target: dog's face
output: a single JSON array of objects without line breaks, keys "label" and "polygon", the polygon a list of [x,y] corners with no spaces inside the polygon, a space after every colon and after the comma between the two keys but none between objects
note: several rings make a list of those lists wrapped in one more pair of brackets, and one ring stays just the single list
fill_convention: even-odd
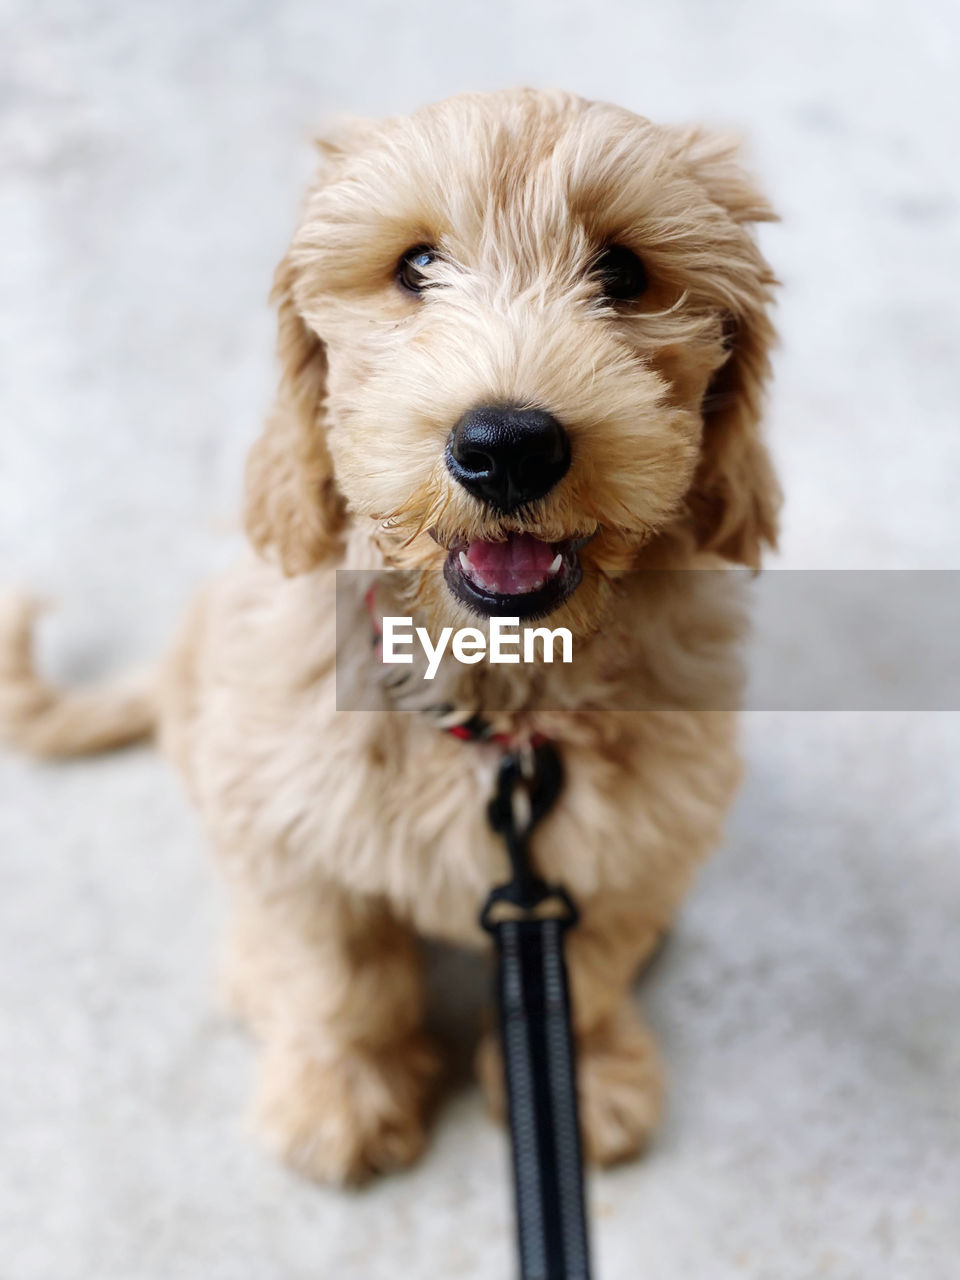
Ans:
[{"label": "dog's face", "polygon": [[462,623],[462,612],[553,618],[584,632],[598,625],[610,584],[662,530],[687,527],[696,543],[751,565],[775,532],[777,490],[756,427],[771,331],[766,313],[772,279],[746,224],[771,215],[721,144],[696,132],[661,129],[625,111],[563,95],[520,91],[452,99],[399,121],[353,127],[339,143],[328,142],[299,230],[277,276],[284,381],[274,417],[251,457],[248,526],[256,544],[273,547],[290,573],[310,569],[337,545],[346,520],[366,522],[387,565],[444,571],[423,575],[424,600]]}]

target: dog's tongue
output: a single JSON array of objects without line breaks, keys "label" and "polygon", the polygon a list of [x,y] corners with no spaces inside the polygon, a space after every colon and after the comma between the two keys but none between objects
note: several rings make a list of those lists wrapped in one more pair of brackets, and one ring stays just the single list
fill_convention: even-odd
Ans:
[{"label": "dog's tongue", "polygon": [[461,568],[481,589],[501,595],[521,594],[538,589],[559,567],[559,558],[551,545],[526,533],[511,533],[504,542],[471,541],[465,552],[460,553]]}]

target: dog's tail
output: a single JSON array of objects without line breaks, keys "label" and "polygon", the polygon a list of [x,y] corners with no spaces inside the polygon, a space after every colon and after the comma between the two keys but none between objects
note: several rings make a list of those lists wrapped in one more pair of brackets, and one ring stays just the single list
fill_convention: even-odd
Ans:
[{"label": "dog's tail", "polygon": [[42,607],[36,601],[21,593],[5,593],[0,599],[0,740],[37,757],[55,758],[100,752],[152,736],[157,720],[156,674],[152,672],[88,690],[61,690],[44,681],[35,670],[33,650],[34,622]]}]

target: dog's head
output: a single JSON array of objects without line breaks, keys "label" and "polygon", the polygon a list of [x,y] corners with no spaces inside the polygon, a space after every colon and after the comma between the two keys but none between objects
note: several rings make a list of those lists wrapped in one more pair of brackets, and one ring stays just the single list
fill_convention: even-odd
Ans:
[{"label": "dog's head", "polygon": [[519,91],[457,98],[396,121],[348,126],[339,139],[321,142],[321,161],[298,231],[276,277],[283,379],[278,404],[249,464],[248,530],[255,544],[277,556],[289,574],[309,570],[340,548],[348,522],[364,522],[387,565],[444,570],[423,577],[445,611],[532,617],[553,614],[578,630],[597,626],[609,584],[651,540],[668,529],[733,561],[755,566],[763,543],[773,543],[779,494],[757,427],[772,331],[767,314],[772,280],[749,226],[773,215],[733,159],[731,145],[694,130],[664,129],[621,109],[560,94]]}]

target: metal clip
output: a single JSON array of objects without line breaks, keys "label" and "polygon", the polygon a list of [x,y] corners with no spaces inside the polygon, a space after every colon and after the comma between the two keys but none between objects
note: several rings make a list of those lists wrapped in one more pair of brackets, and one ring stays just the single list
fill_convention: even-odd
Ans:
[{"label": "metal clip", "polygon": [[556,747],[548,741],[527,744],[505,753],[499,767],[494,793],[488,805],[488,819],[492,828],[504,838],[511,864],[512,880],[493,889],[481,914],[481,925],[488,930],[495,929],[504,917],[504,907],[515,919],[517,913],[556,918],[569,925],[577,920],[577,911],[563,887],[549,884],[536,874],[529,857],[528,842],[530,835],[555,804],[563,785],[563,765]]}]

